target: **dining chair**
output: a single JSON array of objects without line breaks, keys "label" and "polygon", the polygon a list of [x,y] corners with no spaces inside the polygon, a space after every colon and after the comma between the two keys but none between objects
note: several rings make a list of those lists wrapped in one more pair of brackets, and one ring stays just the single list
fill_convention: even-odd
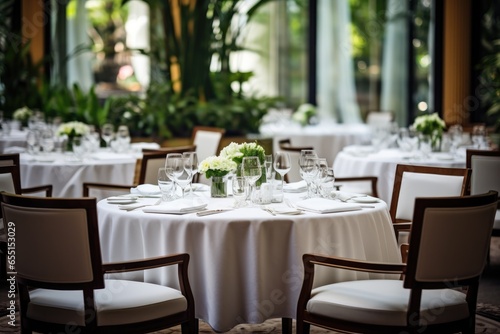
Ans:
[{"label": "dining chair", "polygon": [[[500,192],[500,151],[480,150],[474,150],[468,149],[466,152],[466,163],[468,168],[471,168],[470,194],[474,195],[476,194],[483,193],[490,190],[494,190]],[[500,237],[500,200],[499,202],[499,206],[496,214],[492,232],[492,236]],[[489,252],[488,254],[488,264],[489,262]]]},{"label": "dining chair", "polygon": [[[361,333],[474,333],[476,308],[479,280],[485,264],[496,207],[498,192],[491,191],[485,194],[471,196],[419,198],[415,201],[407,263],[382,263],[308,253],[303,255],[304,278],[297,306],[297,334],[308,333],[312,325],[332,330]],[[316,266],[325,266],[346,270],[390,274],[404,274],[404,279],[377,279],[348,281],[313,287]]]},{"label": "dining chair", "polygon": [[396,169],[392,197],[389,211],[397,239],[400,244],[406,242],[408,232],[410,231],[415,199],[419,197],[435,197],[464,196],[469,185],[471,170],[468,168],[453,168],[425,166],[397,164]]},{"label": "dining chair", "polygon": [[130,189],[141,184],[157,184],[158,169],[165,166],[166,157],[168,153],[179,153],[195,151],[196,149],[196,145],[184,145],[186,146],[167,147],[157,150],[151,150],[147,149],[143,150],[143,155],[139,164],[139,170],[135,172],[138,176],[137,180],[134,184],[126,185],[86,182],[83,183],[83,197],[95,197],[99,200],[112,195],[130,193]]},{"label": "dining chair", "polygon": [[[201,126],[194,126],[191,136],[191,143],[196,146],[196,150],[198,157],[199,163],[205,159],[210,156],[214,156],[218,154],[220,150],[220,145],[223,137],[224,137],[226,130],[222,128],[215,127]],[[210,184],[209,180],[203,175],[196,174],[193,182],[200,182],[206,184]]]},{"label": "dining chair", "polygon": [[[19,187],[15,193],[18,194],[43,194],[44,196],[51,197],[53,188],[52,185],[43,185],[32,187],[27,187],[21,188],[21,186],[20,157],[19,153],[15,153],[11,154],[0,154],[0,166],[13,166],[18,171],[10,173],[13,178],[15,183],[19,182]],[[0,191],[4,190],[9,191],[0,186]],[[9,172],[6,173],[9,174]]]},{"label": "dining chair", "polygon": [[[19,291],[21,332],[66,332],[70,326],[72,331],[87,333],[144,333],[154,331],[181,324],[183,333],[198,333],[198,321],[195,317],[195,304],[188,277],[189,254],[183,253],[117,263],[102,263],[96,203],[94,198],[44,198],[1,193],[4,218],[16,228],[16,280]],[[175,265],[178,273],[178,281],[174,287],[124,279],[120,274],[132,271],[141,271]]]}]

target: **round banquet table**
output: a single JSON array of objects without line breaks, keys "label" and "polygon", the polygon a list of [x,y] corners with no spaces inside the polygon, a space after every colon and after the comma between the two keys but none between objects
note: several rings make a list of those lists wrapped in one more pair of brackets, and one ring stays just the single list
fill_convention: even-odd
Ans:
[{"label": "round banquet table", "polygon": [[370,152],[369,147],[361,147],[351,146],[346,148],[336,156],[333,166],[335,177],[365,176],[378,176],[378,194],[381,199],[390,205],[391,200],[396,168],[397,164],[405,164],[429,166],[457,168],[465,168],[466,163],[465,156],[458,155],[454,157],[448,153],[437,152],[432,154],[427,158],[415,158],[407,152],[403,152],[398,149],[385,149],[375,152]]},{"label": "round banquet table", "polygon": [[53,197],[82,197],[83,193],[83,182],[93,182],[117,184],[133,184],[137,157],[133,154],[121,154],[104,151],[90,154],[80,161],[76,160],[72,153],[53,153],[47,158],[42,155],[36,156],[25,153],[20,154],[21,184],[22,188],[53,184]]},{"label": "round banquet table", "polygon": [[279,149],[279,140],[284,139],[290,139],[292,146],[310,146],[314,148],[320,157],[325,157],[330,165],[333,163],[335,157],[345,146],[365,143],[371,141],[371,129],[365,124],[343,124],[324,122],[317,125],[313,125],[302,127],[296,124],[290,124],[285,127],[280,127],[268,125],[261,127],[260,132],[262,136],[268,136],[273,138],[273,149],[276,153]]},{"label": "round banquet table", "polygon": [[[305,212],[299,215],[273,215],[255,206],[249,206],[213,215],[199,217],[194,213],[179,215],[159,213],[146,213],[139,209],[131,211],[120,210],[117,205],[102,200],[97,203],[102,256],[104,262],[111,262],[145,258],[182,252],[190,253],[189,279],[195,298],[196,317],[205,321],[216,331],[226,331],[241,323],[259,323],[272,318],[295,318],[297,301],[303,278],[302,254],[311,252],[369,260],[401,263],[401,259],[386,204],[381,201],[361,210],[323,214]],[[162,268],[143,272],[128,273],[126,278],[178,287],[175,268]],[[382,276],[374,274],[340,271],[329,268],[323,268],[316,273],[315,285],[352,279],[362,279]],[[208,209],[229,208],[233,205],[232,197],[212,199],[207,191],[194,193],[208,198]],[[294,203],[305,193],[294,194],[288,193],[284,195]],[[146,203],[154,203],[157,199],[143,198]]]},{"label": "round banquet table", "polygon": [[8,135],[4,134],[0,136],[0,153],[9,153],[14,151],[18,152],[26,148],[27,144],[26,140],[28,131],[12,129]]}]

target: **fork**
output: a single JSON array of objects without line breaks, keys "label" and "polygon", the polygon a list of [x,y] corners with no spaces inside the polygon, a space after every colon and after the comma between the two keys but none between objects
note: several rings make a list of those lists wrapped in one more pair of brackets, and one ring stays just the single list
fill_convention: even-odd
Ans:
[{"label": "fork", "polygon": [[263,206],[262,205],[261,209],[269,213],[274,216],[276,216],[276,213],[271,209],[267,207]]}]

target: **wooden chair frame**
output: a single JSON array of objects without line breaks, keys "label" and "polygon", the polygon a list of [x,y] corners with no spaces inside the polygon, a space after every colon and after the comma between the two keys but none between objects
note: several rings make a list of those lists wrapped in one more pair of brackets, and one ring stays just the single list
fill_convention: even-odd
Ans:
[{"label": "wooden chair frame", "polygon": [[[426,210],[430,208],[454,208],[490,206],[495,203],[498,193],[493,191],[486,194],[464,197],[416,198],[410,246],[408,253],[408,263],[385,263],[364,261],[317,254],[303,254],[304,272],[304,279],[297,306],[297,334],[308,333],[311,324],[327,329],[360,333],[420,333],[425,329],[425,333],[454,333],[459,332],[474,333],[475,323],[475,313],[480,274],[471,277],[458,279],[451,278],[446,281],[419,281],[416,277],[417,262],[421,245],[420,241]],[[307,304],[310,298],[313,286],[315,266],[324,266],[346,270],[352,270],[372,273],[395,274],[403,275],[404,288],[411,289],[407,315],[407,326],[390,326],[358,323],[311,314],[307,310]],[[424,328],[417,326],[420,314],[420,303],[423,290],[428,289],[449,289],[451,280],[454,287],[467,287],[466,298],[469,311],[469,317],[461,320],[440,324],[427,324]]]},{"label": "wooden chair frame", "polygon": [[[53,186],[51,185],[42,185],[33,187],[29,187],[21,188],[20,163],[20,157],[19,153],[15,153],[11,154],[0,154],[0,166],[6,166],[13,165],[17,170],[16,177],[19,181],[19,190],[15,190],[17,194],[30,194],[42,192],[45,192],[45,196],[50,197],[52,196]],[[17,183],[16,179],[14,182]]]},{"label": "wooden chair frame", "polygon": [[397,238],[400,231],[409,231],[411,228],[411,222],[407,220],[397,219],[396,215],[398,204],[398,200],[400,193],[403,176],[404,172],[434,174],[456,176],[462,176],[463,178],[461,193],[462,196],[466,195],[470,184],[470,180],[471,170],[468,168],[458,168],[436,167],[428,166],[410,165],[398,164],[396,167],[395,177],[391,202],[389,210]]},{"label": "wooden chair frame", "polygon": [[181,324],[184,333],[198,333],[198,322],[195,318],[195,312],[194,299],[188,279],[188,271],[189,255],[185,253],[134,261],[111,263],[102,264],[97,215],[96,202],[95,198],[81,198],[77,199],[59,198],[41,198],[2,193],[2,212],[6,214],[6,207],[52,209],[74,209],[79,211],[84,210],[86,214],[89,243],[93,277],[91,281],[85,282],[71,282],[67,283],[42,281],[32,277],[27,277],[18,272],[16,278],[19,287],[20,309],[22,333],[30,333],[34,331],[46,332],[50,331],[57,332],[65,332],[67,325],[30,319],[27,314],[27,309],[30,302],[30,289],[35,288],[40,288],[58,290],[81,290],[84,302],[85,314],[96,314],[94,299],[94,290],[104,288],[105,274],[151,269],[167,266],[177,265],[180,290],[189,304],[186,311],[165,317],[137,323],[119,325],[97,326],[97,317],[86,317],[86,326],[74,326],[74,330],[78,330],[85,333],[145,333]]}]

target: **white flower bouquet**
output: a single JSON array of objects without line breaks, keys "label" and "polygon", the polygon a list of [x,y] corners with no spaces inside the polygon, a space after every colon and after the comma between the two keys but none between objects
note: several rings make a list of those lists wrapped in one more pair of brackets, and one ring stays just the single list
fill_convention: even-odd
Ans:
[{"label": "white flower bouquet", "polygon": [[433,113],[416,117],[412,127],[419,133],[430,137],[432,149],[435,151],[439,150],[441,140],[443,131],[446,127],[445,122],[439,117],[437,113]]},{"label": "white flower bouquet", "polygon": [[24,125],[22,126],[26,126],[30,117],[34,114],[32,110],[29,108],[25,106],[26,107],[19,108],[14,111],[13,115],[13,119],[19,121]]},{"label": "white flower bouquet", "polygon": [[72,122],[64,123],[59,126],[57,130],[57,134],[58,136],[62,136],[66,135],[69,138],[73,138],[79,136],[83,136],[89,133],[90,129],[89,126],[81,122],[74,121]]},{"label": "white flower bouquet", "polygon": [[237,166],[236,162],[235,162],[227,157],[223,156],[210,156],[205,159],[200,163],[198,168],[200,173],[205,174],[206,178],[217,177],[222,177],[226,175],[230,172],[235,170]]},{"label": "white flower bouquet", "polygon": [[225,157],[233,161],[237,164],[241,164],[243,157],[254,156],[259,157],[259,161],[263,164],[265,159],[265,151],[263,147],[254,142],[250,143],[246,143],[238,144],[233,142],[221,150],[220,156]]},{"label": "white flower bouquet", "polygon": [[292,118],[295,121],[304,126],[311,123],[311,121],[315,116],[316,118],[317,111],[315,106],[311,104],[307,103],[303,103],[305,104],[300,105],[295,113],[293,113]]}]

